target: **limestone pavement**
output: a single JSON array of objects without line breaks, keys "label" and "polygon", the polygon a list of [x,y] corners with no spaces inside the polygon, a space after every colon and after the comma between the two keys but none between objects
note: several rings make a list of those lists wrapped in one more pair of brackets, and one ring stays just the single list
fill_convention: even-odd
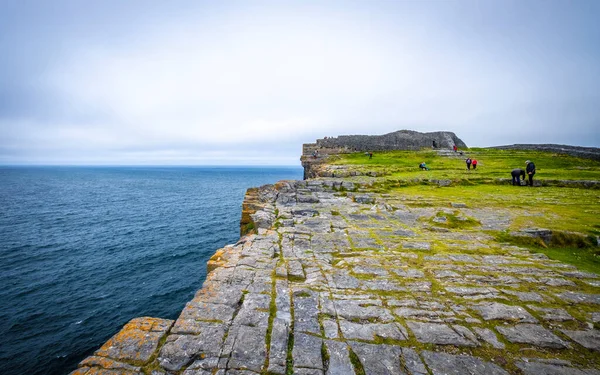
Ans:
[{"label": "limestone pavement", "polygon": [[459,230],[443,230],[431,225],[440,208],[413,206],[407,197],[376,193],[347,181],[324,180],[282,182],[253,190],[253,200],[261,203],[251,215],[255,233],[242,237],[240,241],[217,251],[208,264],[209,273],[203,286],[175,321],[150,318],[135,318],[71,374],[149,374],[218,375],[283,374],[318,375],[381,374],[488,374],[564,374],[583,375],[600,374],[600,277],[517,247],[496,243],[483,229],[501,229],[510,223],[509,213],[469,208],[467,204],[448,202],[448,208],[458,215],[477,219],[481,226]]}]

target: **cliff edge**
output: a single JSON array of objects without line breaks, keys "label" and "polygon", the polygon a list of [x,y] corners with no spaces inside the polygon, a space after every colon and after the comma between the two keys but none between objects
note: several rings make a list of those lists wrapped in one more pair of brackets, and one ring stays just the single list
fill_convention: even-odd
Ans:
[{"label": "cliff edge", "polygon": [[[569,192],[512,186],[498,187],[465,198],[462,188],[444,185],[389,188],[376,177],[355,179],[343,177],[280,182],[248,190],[243,207],[241,240],[216,251],[209,261],[206,281],[175,321],[143,317],[132,320],[92,356],[84,360],[72,374],[233,375],[281,374],[321,375],[404,374],[418,375],[467,374],[476,375],[597,374],[600,369],[600,279],[598,275],[535,253],[520,244],[537,241],[545,246],[570,238],[583,246],[592,246],[585,234],[571,231],[597,223],[597,207],[590,199],[596,190],[566,188]],[[586,211],[560,211],[586,199]],[[537,229],[526,226],[547,219],[552,229]],[[556,230],[561,222],[569,223],[570,233]]]}]

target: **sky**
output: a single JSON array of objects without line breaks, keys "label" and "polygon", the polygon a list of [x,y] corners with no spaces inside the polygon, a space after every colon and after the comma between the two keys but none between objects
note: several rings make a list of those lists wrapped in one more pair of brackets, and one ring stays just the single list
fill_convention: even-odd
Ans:
[{"label": "sky", "polygon": [[471,148],[519,143],[553,143],[600,147],[600,1],[511,0],[413,1],[230,1],[0,0],[0,164],[155,165],[299,165],[302,144],[324,137],[351,134],[383,134],[403,129],[422,131],[452,131]]}]

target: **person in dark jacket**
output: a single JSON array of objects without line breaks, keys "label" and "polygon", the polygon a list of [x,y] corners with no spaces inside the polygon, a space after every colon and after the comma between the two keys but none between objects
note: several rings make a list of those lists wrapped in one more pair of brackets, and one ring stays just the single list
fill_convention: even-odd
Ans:
[{"label": "person in dark jacket", "polygon": [[470,170],[471,168],[472,160],[471,158],[467,158],[465,161],[467,166],[467,170]]},{"label": "person in dark jacket", "polygon": [[533,176],[535,175],[536,171],[536,169],[534,163],[528,160],[526,162],[526,172],[528,176],[529,182],[529,186],[533,186]]},{"label": "person in dark jacket", "polygon": [[513,186],[515,185],[520,186],[521,184],[520,179],[522,178],[525,182],[525,175],[526,175],[525,171],[519,168],[520,169],[515,169],[511,171],[512,180],[512,184]]}]

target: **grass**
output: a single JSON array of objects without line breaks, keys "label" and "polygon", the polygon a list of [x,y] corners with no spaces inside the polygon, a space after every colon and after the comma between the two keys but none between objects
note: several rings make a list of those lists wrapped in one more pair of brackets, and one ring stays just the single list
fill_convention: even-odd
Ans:
[{"label": "grass", "polygon": [[[475,148],[465,151],[465,155],[454,154],[450,156],[442,156],[432,150],[420,151],[395,151],[376,153],[371,160],[362,153],[343,154],[334,157],[330,164],[351,165],[354,169],[362,171],[373,171],[384,174],[389,177],[412,178],[419,176],[427,178],[473,180],[504,178],[510,178],[511,169],[520,168],[525,169],[525,160],[532,160],[536,166],[536,179],[583,180],[600,180],[600,162],[592,160],[573,157],[567,155],[536,151],[500,150]],[[467,171],[465,161],[467,156],[478,160],[478,166],[476,170]],[[424,161],[431,171],[421,171],[417,166]]]},{"label": "grass", "polygon": [[[500,178],[510,179],[510,171],[515,168],[525,168],[525,160],[532,160],[537,166],[536,180],[591,180],[600,181],[600,162],[549,152],[483,149],[475,148],[466,150],[463,156],[453,154],[445,156],[431,150],[415,151],[395,151],[375,153],[371,160],[362,153],[344,154],[332,157],[331,164],[347,165],[349,169],[364,172],[374,171],[379,174],[376,184],[378,191],[388,193],[397,204],[411,207],[452,208],[450,203],[466,203],[468,209],[497,212],[502,211],[509,217],[507,233],[530,228],[545,228],[560,233],[578,232],[579,243],[557,235],[551,244],[542,244],[535,240],[522,238],[518,241],[503,237],[499,231],[494,232],[500,242],[510,242],[537,252],[543,252],[552,259],[572,264],[583,270],[600,273],[599,248],[595,246],[595,238],[600,235],[600,193],[597,189],[571,188],[548,186],[532,188],[491,183]],[[446,223],[431,222],[432,225],[458,230],[479,229],[478,218],[458,218],[455,214],[437,213],[447,219]],[[478,170],[467,171],[464,160],[467,156],[478,160]],[[448,179],[452,181],[452,186],[441,187],[426,180],[437,180]],[[417,166],[424,160],[431,171],[421,171]]]}]

